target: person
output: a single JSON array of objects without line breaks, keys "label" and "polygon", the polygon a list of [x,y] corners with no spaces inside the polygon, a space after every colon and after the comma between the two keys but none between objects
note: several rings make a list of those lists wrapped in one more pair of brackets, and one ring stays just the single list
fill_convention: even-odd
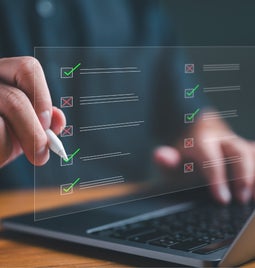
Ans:
[{"label": "person", "polygon": [[[78,0],[74,1],[26,0],[18,1],[0,0],[1,37],[0,44],[0,137],[0,152],[1,180],[10,180],[14,178],[21,183],[20,169],[23,173],[23,177],[32,177],[31,168],[27,174],[24,162],[13,161],[23,154],[34,165],[44,165],[49,159],[49,152],[45,130],[50,128],[58,135],[67,122],[63,112],[52,104],[54,97],[54,92],[49,90],[42,67],[38,61],[33,57],[33,46],[101,46],[158,45],[173,45],[173,29],[164,25],[168,25],[169,19],[160,1],[125,1],[121,0],[96,1]],[[195,148],[192,154],[183,148],[181,137],[174,146],[162,145],[154,150],[154,161],[165,170],[177,169],[187,157],[199,163],[203,160],[210,160],[237,155],[242,157],[243,161],[232,166],[232,171],[237,179],[230,183],[226,166],[218,166],[208,169],[201,169],[202,174],[210,185],[211,192],[218,201],[224,204],[230,202],[232,197],[244,203],[255,197],[254,181],[255,177],[255,146],[253,142],[246,140],[234,133],[226,123],[220,119],[209,123],[198,117],[196,124],[185,130],[185,136],[199,137],[200,139],[218,136],[236,136],[234,144],[231,140],[223,140],[210,146],[201,144]],[[10,166],[19,168],[12,169],[12,176],[7,168]],[[172,89],[171,95],[179,94]],[[175,110],[178,111],[178,104],[175,104]]]}]

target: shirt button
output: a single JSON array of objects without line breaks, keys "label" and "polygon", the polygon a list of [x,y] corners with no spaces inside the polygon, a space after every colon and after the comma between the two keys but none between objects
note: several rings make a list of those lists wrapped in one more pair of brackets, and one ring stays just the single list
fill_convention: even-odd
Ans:
[{"label": "shirt button", "polygon": [[40,16],[43,18],[48,18],[52,16],[54,14],[55,8],[51,0],[38,0],[36,3],[36,7],[35,7],[38,14]]}]

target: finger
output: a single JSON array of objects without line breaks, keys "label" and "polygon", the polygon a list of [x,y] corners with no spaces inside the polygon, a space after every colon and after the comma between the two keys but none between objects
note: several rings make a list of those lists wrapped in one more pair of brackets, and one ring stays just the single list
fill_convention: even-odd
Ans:
[{"label": "finger", "polygon": [[198,159],[201,164],[202,172],[209,183],[210,189],[215,199],[224,204],[230,203],[231,198],[231,194],[228,185],[226,177],[226,171],[225,167],[222,163],[223,155],[220,146],[214,144],[208,145],[208,146],[201,148],[200,153],[198,156]]},{"label": "finger", "polygon": [[49,154],[47,144],[47,137],[36,115],[31,103],[25,94],[21,91],[16,88],[11,87],[6,85],[0,84],[0,112],[7,122],[11,130],[15,135],[21,146],[23,150],[30,162],[36,165],[41,165],[45,163],[49,158]]},{"label": "finger", "polygon": [[[252,155],[253,163],[255,163],[255,142],[250,142],[250,144],[252,151]],[[255,199],[255,166],[253,172],[254,172],[253,175],[254,180],[253,184],[253,188],[252,197],[254,201]]]},{"label": "finger", "polygon": [[0,159],[0,166],[2,167],[9,158],[11,154],[12,150],[12,144],[8,131],[7,127],[3,118],[0,116],[0,152],[1,150]]},{"label": "finger", "polygon": [[23,151],[18,140],[17,139],[15,135],[6,122],[5,121],[5,125],[8,137],[8,141],[5,142],[9,142],[9,145],[11,149],[10,154],[6,155],[6,157],[5,161],[0,164],[0,167],[2,167],[6,165],[15,159],[20,155],[24,152]]},{"label": "finger", "polygon": [[254,175],[253,152],[249,143],[240,138],[239,138],[233,143],[232,141],[231,143],[226,141],[222,145],[225,156],[232,156],[234,163],[230,165],[230,173],[232,177],[233,189],[235,197],[241,202],[243,203],[247,202],[251,199],[252,195]]},{"label": "finger", "polygon": [[[255,160],[255,142],[253,141],[251,142],[249,142],[250,148],[252,152],[252,158],[253,164],[254,166]],[[255,165],[253,168],[253,182],[252,193],[252,197],[254,201],[255,199]]]},{"label": "finger", "polygon": [[40,64],[35,58],[31,57],[14,57],[12,58],[4,58],[0,59],[0,79],[8,84],[18,88],[24,92],[28,97],[32,104],[44,129],[48,129],[50,127],[51,119],[52,107],[52,103],[49,91],[44,74],[44,73]]},{"label": "finger", "polygon": [[181,161],[181,157],[180,154],[177,149],[174,148],[169,146],[162,146],[155,149],[154,154],[154,160],[158,165],[163,167],[166,168],[171,168],[169,169],[175,168],[179,165]]},{"label": "finger", "polygon": [[64,128],[66,124],[66,121],[64,113],[59,109],[55,107],[54,106],[52,112],[52,117],[51,126],[50,128],[58,135]]}]

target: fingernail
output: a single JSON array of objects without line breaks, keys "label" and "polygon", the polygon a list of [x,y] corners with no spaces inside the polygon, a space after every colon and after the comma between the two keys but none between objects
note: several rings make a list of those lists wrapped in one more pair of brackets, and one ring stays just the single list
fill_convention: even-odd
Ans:
[{"label": "fingernail", "polygon": [[231,200],[231,194],[227,186],[223,185],[222,184],[219,188],[219,193],[221,200],[225,203],[229,203]]},{"label": "fingernail", "polygon": [[177,150],[171,147],[165,146],[160,146],[162,147],[158,147],[155,151],[157,158],[158,161],[163,164],[170,167],[174,167],[178,165],[180,161],[180,156]]},{"label": "fingernail", "polygon": [[250,200],[252,195],[252,190],[251,192],[250,188],[243,188],[240,192],[239,194],[241,201],[245,203],[249,201]]},{"label": "fingernail", "polygon": [[45,111],[41,113],[38,117],[41,124],[44,130],[49,129],[51,124],[50,112],[49,111]]}]

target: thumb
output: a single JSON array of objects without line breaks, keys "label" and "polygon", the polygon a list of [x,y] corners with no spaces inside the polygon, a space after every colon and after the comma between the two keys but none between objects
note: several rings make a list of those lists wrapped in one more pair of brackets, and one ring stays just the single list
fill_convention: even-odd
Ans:
[{"label": "thumb", "polygon": [[178,150],[172,147],[168,146],[161,146],[155,149],[153,155],[155,163],[165,168],[175,168],[180,164],[181,160],[181,156]]}]

